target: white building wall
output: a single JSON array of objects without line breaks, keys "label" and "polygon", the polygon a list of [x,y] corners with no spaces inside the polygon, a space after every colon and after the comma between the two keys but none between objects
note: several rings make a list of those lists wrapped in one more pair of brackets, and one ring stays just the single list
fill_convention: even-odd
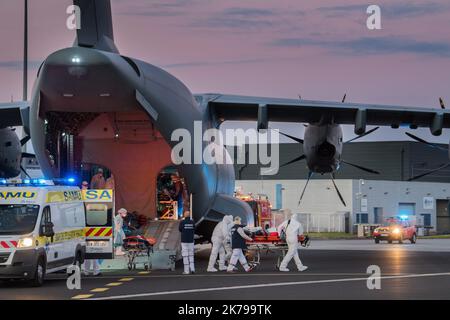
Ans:
[{"label": "white building wall", "polygon": [[[301,214],[303,223],[308,223],[311,231],[343,231],[344,226],[345,212],[350,215],[350,231],[356,222],[356,214],[361,212],[361,198],[367,199],[367,211],[369,223],[374,223],[374,208],[383,208],[383,218],[399,215],[399,203],[415,203],[415,213],[417,217],[424,213],[431,213],[431,224],[435,231],[436,225],[436,199],[447,200],[450,196],[450,183],[384,181],[366,180],[362,183],[358,180],[335,180],[341,192],[347,205],[346,207],[341,203],[331,181],[327,180],[311,180],[300,206],[298,205],[299,197],[307,180],[269,180],[265,181],[249,180],[236,181],[236,187],[242,188],[243,193],[264,194],[268,196],[274,208],[279,209],[288,209],[293,213]],[[282,194],[282,208],[276,208],[277,200],[276,194],[277,184],[281,184],[283,189]],[[423,202],[424,197],[433,197],[434,201],[433,209],[425,209]]]},{"label": "white building wall", "polygon": [[[236,181],[236,187],[241,188],[244,193],[260,194],[264,194],[268,196],[272,204],[273,208],[289,210],[293,213],[298,213],[307,231],[345,231],[345,213],[351,214],[353,203],[352,188],[353,180],[337,180],[336,183],[343,196],[347,206],[342,204],[337,194],[331,181],[327,180],[311,180],[305,193],[302,201],[299,206],[299,199],[307,180],[296,180],[242,181]],[[283,188],[282,195],[282,204],[281,208],[277,208],[276,185],[281,184]]]},{"label": "white building wall", "polygon": [[[450,184],[446,183],[420,182],[375,181],[367,180],[361,185],[362,197],[366,198],[369,217],[369,223],[374,223],[374,211],[376,207],[383,208],[383,212],[384,218],[397,215],[399,214],[399,203],[411,203],[415,204],[415,213],[417,218],[422,214],[431,214],[431,225],[436,229],[436,200],[447,200],[450,196]],[[424,209],[424,197],[430,197],[434,198],[434,202],[433,209]],[[360,200],[355,198],[355,205],[353,209],[355,214],[360,211]],[[359,191],[359,186],[360,182],[354,179],[353,192],[356,195]],[[354,221],[356,221],[355,215],[353,215]]]}]

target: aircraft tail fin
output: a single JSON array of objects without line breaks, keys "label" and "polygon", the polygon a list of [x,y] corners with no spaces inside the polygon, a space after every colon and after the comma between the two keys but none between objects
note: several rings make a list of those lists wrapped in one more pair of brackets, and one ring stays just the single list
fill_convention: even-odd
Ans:
[{"label": "aircraft tail fin", "polygon": [[118,52],[118,51],[114,43],[114,38],[111,5],[110,0],[73,0],[74,5],[80,7],[81,20],[81,24],[77,30],[77,39],[76,44],[81,47],[85,47],[114,52]]}]

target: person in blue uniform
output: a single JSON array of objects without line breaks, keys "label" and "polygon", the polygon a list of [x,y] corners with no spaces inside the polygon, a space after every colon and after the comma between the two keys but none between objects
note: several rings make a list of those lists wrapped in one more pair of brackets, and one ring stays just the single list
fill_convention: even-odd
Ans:
[{"label": "person in blue uniform", "polygon": [[226,272],[234,272],[238,261],[241,263],[246,272],[250,272],[253,268],[249,265],[246,258],[244,254],[244,250],[246,250],[247,246],[246,241],[253,241],[253,239],[247,235],[244,230],[244,226],[241,223],[241,218],[237,216],[234,220],[234,225],[231,229],[231,235],[232,255]]},{"label": "person in blue uniform", "polygon": [[179,230],[181,233],[181,252],[183,258],[184,270],[183,274],[195,274],[194,253],[194,242],[195,226],[194,222],[190,217],[189,212],[185,212],[185,217],[181,222],[179,226]]}]

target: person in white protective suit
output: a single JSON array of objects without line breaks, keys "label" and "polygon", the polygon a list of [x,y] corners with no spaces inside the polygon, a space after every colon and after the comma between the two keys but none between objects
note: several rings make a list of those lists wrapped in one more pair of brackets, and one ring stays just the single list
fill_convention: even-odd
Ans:
[{"label": "person in white protective suit", "polygon": [[101,276],[100,267],[99,261],[96,259],[85,259],[83,267],[85,276],[89,276],[91,272],[94,276]]},{"label": "person in white protective suit", "polygon": [[278,232],[280,236],[284,229],[286,237],[286,241],[288,246],[288,250],[283,260],[280,265],[279,271],[284,272],[289,272],[287,266],[293,257],[296,264],[298,271],[304,271],[308,269],[308,267],[303,265],[300,259],[298,252],[300,245],[298,241],[298,236],[303,234],[303,228],[301,224],[298,220],[298,215],[294,214],[291,218],[283,222],[278,228]]},{"label": "person in white protective suit", "polygon": [[233,226],[233,215],[228,215],[224,216],[223,220],[217,224],[213,232],[211,240],[212,244],[212,248],[208,266],[207,272],[215,272],[219,271],[214,267],[216,262],[219,256],[219,270],[222,271],[226,271],[227,267],[225,266],[226,258],[226,251],[227,245],[230,241],[230,233]]}]

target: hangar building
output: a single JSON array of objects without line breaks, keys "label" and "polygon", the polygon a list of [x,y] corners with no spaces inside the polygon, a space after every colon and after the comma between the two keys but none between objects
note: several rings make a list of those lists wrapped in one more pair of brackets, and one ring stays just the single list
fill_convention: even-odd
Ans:
[{"label": "hangar building", "polygon": [[[260,165],[236,165],[236,187],[247,193],[267,195],[271,201],[274,209],[288,209],[294,213],[299,213],[308,231],[352,231],[356,224],[382,224],[385,218],[401,215],[407,215],[434,233],[450,233],[449,201],[450,197],[450,168],[437,172],[413,182],[407,181],[412,177],[422,174],[449,162],[447,153],[416,142],[356,142],[344,146],[343,160],[379,171],[379,175],[367,173],[343,164],[336,176],[336,182],[346,202],[346,207],[342,204],[328,176],[314,176],[299,207],[298,202],[309,172],[305,162],[298,162],[282,168],[276,175],[260,177]],[[302,147],[297,144],[280,144],[280,165],[298,157],[302,152]]]}]

